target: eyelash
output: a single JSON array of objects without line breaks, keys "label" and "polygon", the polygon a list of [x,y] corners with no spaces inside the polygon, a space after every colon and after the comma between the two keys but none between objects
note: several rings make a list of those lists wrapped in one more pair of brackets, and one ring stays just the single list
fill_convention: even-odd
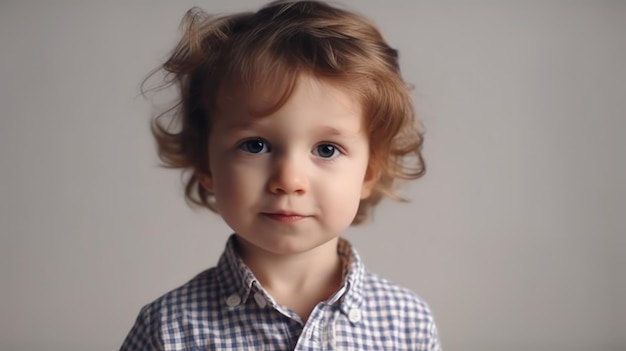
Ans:
[{"label": "eyelash", "polygon": [[[268,142],[260,138],[252,138],[243,141],[238,145],[238,149],[250,154],[257,154],[271,152],[271,148]],[[320,147],[326,146],[330,146],[333,150],[332,156],[328,157],[323,157],[317,152],[313,152],[316,156],[326,161],[331,161],[335,160],[339,156],[345,154],[341,147],[333,143],[327,142],[317,144],[314,150],[318,151]],[[258,144],[255,146],[261,146],[261,149],[255,152],[248,148],[254,143]]]},{"label": "eyelash", "polygon": [[[253,139],[248,139],[243,141],[239,144],[238,149],[242,150],[245,152],[252,154],[255,154],[262,153],[260,152],[264,150],[262,149],[267,149],[266,152],[270,152],[271,150],[268,143],[265,141],[261,139],[257,138],[251,138]],[[246,146],[250,146],[250,145],[255,142],[264,144],[261,150],[257,152],[253,152],[248,149],[246,149]]]},{"label": "eyelash", "polygon": [[[330,143],[320,143],[322,144],[318,144],[314,149],[318,152],[313,153],[317,156],[325,160],[326,160],[330,161],[335,159],[339,156],[343,154],[340,148],[334,144]],[[322,157],[319,153],[319,148],[324,146],[330,146],[333,150],[332,156],[330,157]]]}]

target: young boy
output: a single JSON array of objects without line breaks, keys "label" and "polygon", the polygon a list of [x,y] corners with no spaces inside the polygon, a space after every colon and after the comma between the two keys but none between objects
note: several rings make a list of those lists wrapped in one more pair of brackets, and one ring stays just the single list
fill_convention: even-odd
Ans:
[{"label": "young boy", "polygon": [[[121,350],[440,350],[437,331],[428,306],[413,293],[369,272],[348,242],[339,236],[349,225],[362,223],[383,196],[398,198],[393,189],[398,179],[417,179],[424,171],[421,154],[422,136],[417,128],[409,95],[398,68],[397,52],[388,46],[374,26],[358,15],[315,1],[277,1],[257,12],[214,18],[194,8],[183,18],[184,35],[163,68],[180,90],[180,102],[172,115],[160,115],[153,126],[161,158],[166,166],[188,170],[186,197],[192,202],[218,212],[235,233],[230,238],[217,266],[199,274],[192,280],[143,308]],[[180,128],[171,130],[172,123]]]}]

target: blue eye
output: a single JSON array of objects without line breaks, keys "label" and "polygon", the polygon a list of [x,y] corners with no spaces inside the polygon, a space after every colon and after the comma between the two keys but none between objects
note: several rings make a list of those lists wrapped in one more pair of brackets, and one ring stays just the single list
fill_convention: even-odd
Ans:
[{"label": "blue eye", "polygon": [[314,153],[320,157],[328,159],[331,159],[336,157],[339,155],[339,151],[337,147],[331,144],[320,144],[315,148],[315,152]]},{"label": "blue eye", "polygon": [[259,139],[251,139],[243,142],[239,147],[239,149],[249,153],[256,154],[262,153],[269,152],[269,148],[268,144],[264,141]]}]

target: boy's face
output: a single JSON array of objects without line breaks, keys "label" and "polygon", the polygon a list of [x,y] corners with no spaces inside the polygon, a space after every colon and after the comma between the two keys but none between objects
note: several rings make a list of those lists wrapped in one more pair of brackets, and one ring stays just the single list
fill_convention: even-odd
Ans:
[{"label": "boy's face", "polygon": [[252,116],[249,111],[261,110],[265,107],[263,98],[257,96],[232,98],[221,106],[221,111],[212,122],[212,129],[209,139],[210,174],[203,179],[202,184],[214,194],[217,209],[227,223],[250,247],[270,253],[284,255],[301,253],[315,248],[334,239],[350,225],[356,214],[360,200],[369,196],[374,181],[368,172],[369,144],[359,104],[349,95],[331,84],[303,74],[288,102],[274,113],[264,117]]}]

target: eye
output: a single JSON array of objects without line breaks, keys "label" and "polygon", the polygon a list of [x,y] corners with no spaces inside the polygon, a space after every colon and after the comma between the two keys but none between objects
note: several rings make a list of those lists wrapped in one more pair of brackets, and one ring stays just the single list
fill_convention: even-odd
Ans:
[{"label": "eye", "polygon": [[323,158],[330,159],[337,157],[340,153],[337,147],[331,144],[321,144],[317,146],[316,147],[314,153],[318,156]]},{"label": "eye", "polygon": [[239,149],[240,149],[248,153],[257,154],[262,153],[269,152],[269,148],[268,144],[264,141],[260,139],[252,139],[244,141],[240,144]]}]

